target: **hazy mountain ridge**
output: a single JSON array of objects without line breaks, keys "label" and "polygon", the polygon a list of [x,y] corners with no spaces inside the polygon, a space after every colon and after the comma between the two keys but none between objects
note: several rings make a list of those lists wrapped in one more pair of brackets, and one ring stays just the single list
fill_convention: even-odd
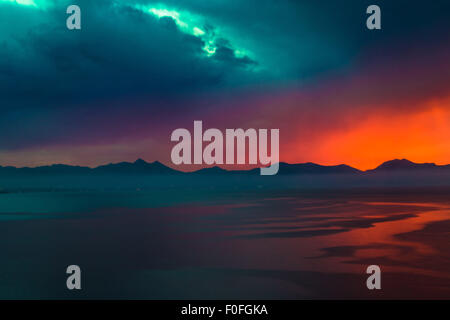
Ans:
[{"label": "hazy mountain ridge", "polygon": [[434,163],[415,163],[406,159],[396,159],[394,160],[387,161],[382,164],[376,168],[371,170],[367,170],[366,172],[377,172],[384,171],[382,172],[391,171],[411,171],[442,170],[450,170],[450,165],[437,165]]},{"label": "hazy mountain ridge", "polygon": [[[259,174],[259,169],[257,168],[246,170],[227,170],[216,166],[204,168],[191,172],[184,172],[169,167],[157,161],[150,163],[138,158],[135,162],[128,162],[112,163],[92,168],[88,167],[59,164],[35,167],[26,167],[18,168],[11,166],[0,167],[0,174],[178,174],[182,175],[195,174],[212,174],[216,175],[239,174]],[[434,163],[415,163],[405,159],[395,159],[383,163],[374,169],[363,171],[344,164],[338,165],[326,166],[308,162],[309,163],[289,164],[281,161],[278,174],[283,175],[309,174],[313,175],[318,174],[353,174],[399,172],[415,172],[448,170],[450,173],[450,165],[437,165]]]}]

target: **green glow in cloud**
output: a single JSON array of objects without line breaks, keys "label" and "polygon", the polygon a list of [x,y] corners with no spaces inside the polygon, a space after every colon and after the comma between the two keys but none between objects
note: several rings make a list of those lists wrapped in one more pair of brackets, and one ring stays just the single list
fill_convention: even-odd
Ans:
[{"label": "green glow in cloud", "polygon": [[[186,11],[171,10],[161,5],[135,5],[134,7],[146,13],[154,16],[160,19],[161,18],[166,17],[171,18],[182,32],[200,38],[205,44],[202,49],[207,56],[211,57],[217,52],[217,42],[216,29],[213,31],[205,27],[206,23],[204,19],[199,16]],[[248,54],[244,50],[240,49],[241,50],[234,50],[235,57],[242,58]]]},{"label": "green glow in cloud", "polygon": [[45,9],[51,6],[52,5],[51,1],[45,0],[0,0],[0,3],[8,3],[37,9]]},{"label": "green glow in cloud", "polygon": [[0,0],[0,2],[7,2],[14,3],[19,5],[30,6],[37,7],[37,5],[34,0]]}]

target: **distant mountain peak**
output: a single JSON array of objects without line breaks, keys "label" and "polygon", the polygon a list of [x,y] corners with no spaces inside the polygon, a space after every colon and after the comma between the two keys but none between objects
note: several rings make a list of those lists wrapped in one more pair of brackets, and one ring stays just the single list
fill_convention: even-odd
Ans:
[{"label": "distant mountain peak", "polygon": [[122,173],[147,174],[182,173],[178,171],[173,169],[172,169],[157,161],[150,163],[140,158],[133,162],[123,162],[111,164],[106,165],[97,167],[92,170],[95,172]]},{"label": "distant mountain peak", "polygon": [[374,171],[397,170],[402,170],[423,169],[432,169],[438,167],[435,163],[416,163],[406,159],[393,159],[395,160],[390,160],[383,163],[376,168],[372,170],[368,170],[370,171]]},{"label": "distant mountain peak", "polygon": [[144,160],[140,158],[139,158],[133,163],[136,165],[144,165],[149,163]]},{"label": "distant mountain peak", "polygon": [[386,161],[380,165],[391,164],[399,164],[408,165],[412,165],[417,164],[407,159],[403,158],[404,159],[395,159],[387,161]]},{"label": "distant mountain peak", "polygon": [[290,164],[282,162],[280,162],[280,169],[279,174],[354,174],[361,173],[361,171],[347,165],[335,165],[327,166],[321,165],[311,162],[294,164]]}]

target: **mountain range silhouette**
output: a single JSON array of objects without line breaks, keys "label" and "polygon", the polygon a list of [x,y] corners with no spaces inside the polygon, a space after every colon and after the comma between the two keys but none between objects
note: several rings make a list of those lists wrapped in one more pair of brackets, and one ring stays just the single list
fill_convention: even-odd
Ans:
[{"label": "mountain range silhouette", "polygon": [[[19,174],[159,174],[163,175],[167,174],[174,175],[180,174],[185,175],[191,174],[195,175],[202,174],[222,175],[237,174],[259,174],[259,168],[244,170],[228,170],[218,167],[210,167],[204,168],[191,172],[184,172],[169,167],[157,161],[149,163],[142,159],[139,159],[134,162],[128,162],[112,163],[92,168],[88,167],[59,164],[35,167],[26,167],[0,166],[0,175]],[[374,169],[363,171],[344,164],[329,166],[321,165],[309,162],[308,163],[290,164],[281,162],[278,174],[283,175],[310,174],[352,174],[398,172],[437,172],[446,171],[450,172],[450,165],[437,165],[434,163],[417,163],[404,159],[395,159],[383,163]]]}]

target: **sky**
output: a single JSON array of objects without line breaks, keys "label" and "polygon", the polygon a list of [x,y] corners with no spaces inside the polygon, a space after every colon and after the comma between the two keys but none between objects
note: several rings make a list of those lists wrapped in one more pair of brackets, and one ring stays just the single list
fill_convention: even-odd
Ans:
[{"label": "sky", "polygon": [[[280,160],[291,163],[312,162],[326,165],[347,164],[360,169],[370,169],[387,160],[403,157],[416,162],[450,163],[450,3],[446,0],[425,1],[337,0],[309,1],[277,0],[185,0],[181,1],[107,0],[76,1],[54,0],[0,0],[0,165],[34,166],[58,163],[92,166],[141,158],[170,165],[171,132],[179,127],[193,130],[193,120],[203,120],[203,128],[280,128]],[[67,30],[66,7],[76,3],[81,9],[81,30]],[[381,7],[381,30],[368,30],[366,8],[373,3]]]}]

